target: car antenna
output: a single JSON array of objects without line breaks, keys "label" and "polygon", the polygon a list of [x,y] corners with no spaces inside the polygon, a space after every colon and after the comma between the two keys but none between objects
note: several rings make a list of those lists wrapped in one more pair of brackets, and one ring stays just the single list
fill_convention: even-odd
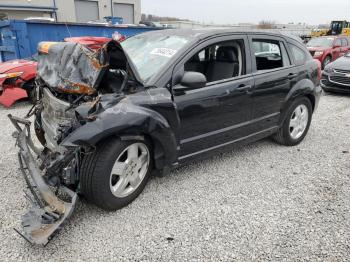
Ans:
[{"label": "car antenna", "polygon": [[65,25],[71,39],[72,36],[70,31],[68,27],[67,21],[65,21]]}]

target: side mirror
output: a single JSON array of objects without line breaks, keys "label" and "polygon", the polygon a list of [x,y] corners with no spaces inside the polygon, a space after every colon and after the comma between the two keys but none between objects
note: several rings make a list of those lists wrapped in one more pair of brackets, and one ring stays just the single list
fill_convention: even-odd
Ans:
[{"label": "side mirror", "polygon": [[182,92],[190,90],[198,89],[203,87],[207,84],[207,80],[205,75],[201,73],[197,72],[185,72],[181,80],[180,85],[178,85],[173,88],[174,91],[178,92]]}]

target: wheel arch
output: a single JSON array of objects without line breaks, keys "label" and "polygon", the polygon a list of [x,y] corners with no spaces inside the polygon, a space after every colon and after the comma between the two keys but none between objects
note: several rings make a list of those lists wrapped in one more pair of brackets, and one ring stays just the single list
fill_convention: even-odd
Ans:
[{"label": "wheel arch", "polygon": [[161,170],[172,166],[172,164],[176,162],[177,156],[177,141],[174,133],[167,120],[160,114],[152,110],[144,108],[138,107],[131,108],[130,105],[128,115],[124,112],[116,111],[120,113],[112,114],[101,114],[97,120],[87,123],[74,131],[60,144],[63,146],[87,146],[94,147],[98,144],[112,137],[118,137],[122,140],[143,140],[147,139],[152,143],[153,149],[153,155],[156,169]]},{"label": "wheel arch", "polygon": [[315,87],[312,81],[308,79],[303,79],[305,80],[300,81],[295,85],[293,87],[288,94],[285,99],[284,107],[282,108],[281,113],[280,123],[278,124],[282,125],[284,121],[288,110],[295,100],[299,99],[303,97],[307,98],[310,102],[312,106],[312,110],[314,111],[316,107],[316,98],[314,94],[314,91]]}]

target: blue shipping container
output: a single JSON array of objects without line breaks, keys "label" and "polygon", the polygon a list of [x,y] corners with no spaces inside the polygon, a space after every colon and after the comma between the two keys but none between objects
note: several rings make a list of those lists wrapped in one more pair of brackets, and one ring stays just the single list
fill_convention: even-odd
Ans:
[{"label": "blue shipping container", "polygon": [[128,37],[148,31],[155,30],[155,28],[141,27],[133,27],[111,26],[89,24],[69,23],[57,23],[17,20],[6,20],[4,21],[0,21],[0,57],[2,62],[3,62],[15,59],[26,58],[31,56],[37,52],[37,44],[43,41],[62,41],[68,37],[90,36],[107,37],[111,37],[116,32],[117,32]]}]

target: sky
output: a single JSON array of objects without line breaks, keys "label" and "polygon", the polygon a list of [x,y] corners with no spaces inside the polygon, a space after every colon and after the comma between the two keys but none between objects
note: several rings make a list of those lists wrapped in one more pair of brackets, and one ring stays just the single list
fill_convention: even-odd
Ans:
[{"label": "sky", "polygon": [[220,24],[253,23],[257,23],[262,20],[274,21],[278,23],[306,23],[311,25],[326,24],[333,20],[350,20],[350,0],[270,0],[141,0],[142,4],[142,13],[183,18],[200,22]]}]

